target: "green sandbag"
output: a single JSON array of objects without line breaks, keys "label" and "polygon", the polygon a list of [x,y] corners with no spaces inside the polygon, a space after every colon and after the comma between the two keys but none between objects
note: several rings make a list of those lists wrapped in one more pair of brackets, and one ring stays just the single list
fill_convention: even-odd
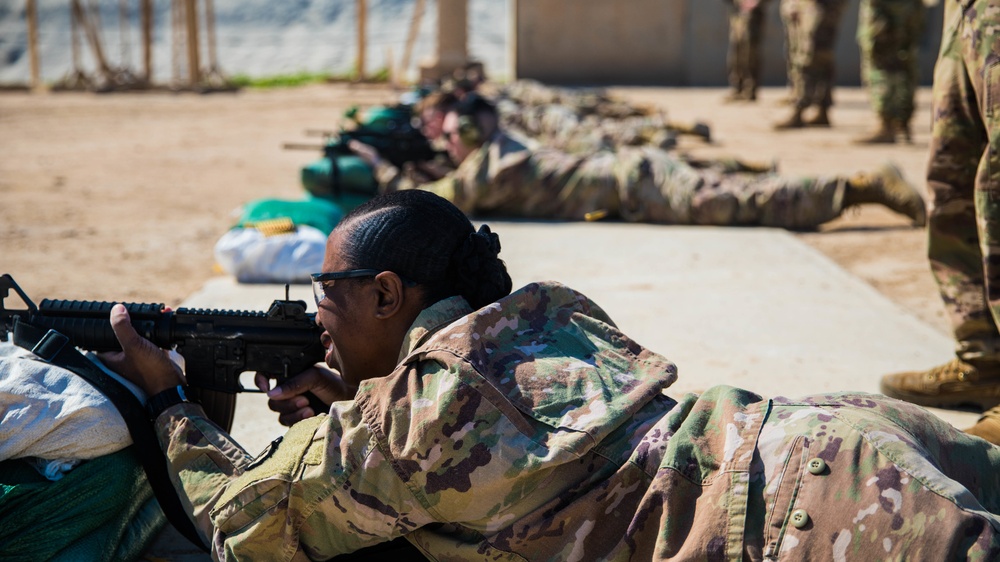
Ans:
[{"label": "green sandbag", "polygon": [[305,200],[296,201],[270,198],[254,200],[244,205],[241,217],[237,226],[242,227],[261,221],[283,218],[288,218],[296,225],[309,225],[328,235],[344,216],[344,212],[340,205],[326,199],[311,197]]},{"label": "green sandbag", "polygon": [[17,459],[0,462],[0,561],[73,560],[135,560],[153,541],[166,522],[131,446],[121,451],[83,462],[56,481],[47,480],[25,462]]},{"label": "green sandbag", "polygon": [[360,158],[354,155],[340,155],[336,157],[338,175],[339,189],[335,189],[331,177],[332,166],[329,158],[321,158],[301,168],[301,182],[306,191],[313,196],[330,200],[341,206],[347,212],[372,198],[377,193],[378,187],[370,166]]}]

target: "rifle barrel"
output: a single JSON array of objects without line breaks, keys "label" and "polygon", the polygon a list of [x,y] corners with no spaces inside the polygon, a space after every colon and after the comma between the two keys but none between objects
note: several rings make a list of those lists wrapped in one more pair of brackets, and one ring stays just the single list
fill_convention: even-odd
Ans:
[{"label": "rifle barrel", "polygon": [[307,150],[320,151],[324,150],[324,145],[301,143],[292,143],[283,143],[282,148],[292,150]]}]

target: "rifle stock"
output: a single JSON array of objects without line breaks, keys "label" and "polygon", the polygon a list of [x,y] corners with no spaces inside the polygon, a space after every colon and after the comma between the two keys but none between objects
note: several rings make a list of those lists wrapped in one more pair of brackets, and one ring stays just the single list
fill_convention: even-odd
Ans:
[{"label": "rifle stock", "polygon": [[[238,378],[245,372],[258,372],[280,382],[323,360],[326,353],[320,341],[322,330],[315,322],[315,314],[306,312],[306,302],[289,300],[286,293],[285,300],[275,300],[267,312],[186,308],[167,310],[164,304],[124,303],[138,333],[162,348],[175,350],[184,358],[187,383],[196,391],[208,416],[228,431],[232,424],[236,392],[259,392],[242,386]],[[110,312],[113,302],[44,299],[36,306],[8,273],[0,278],[0,340],[6,341],[17,322],[25,322],[36,327],[55,330],[68,337],[74,346],[96,352],[121,350],[110,324]],[[7,300],[12,289],[27,307],[22,309],[8,309]],[[310,404],[316,412],[325,411],[326,405],[310,394]]]}]

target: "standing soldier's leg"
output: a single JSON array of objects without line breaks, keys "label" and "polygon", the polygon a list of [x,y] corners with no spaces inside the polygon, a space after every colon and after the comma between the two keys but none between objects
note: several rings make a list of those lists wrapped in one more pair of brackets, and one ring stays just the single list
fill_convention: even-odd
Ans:
[{"label": "standing soldier's leg", "polygon": [[740,11],[737,3],[734,1],[729,3],[729,39],[727,55],[727,75],[729,84],[731,89],[725,101],[737,101],[742,99],[742,79],[739,66],[741,45],[740,47],[741,35],[741,30]]},{"label": "standing soldier's leg", "polygon": [[[996,97],[992,102],[985,83],[996,94],[1000,85],[997,65],[990,70],[986,63],[991,58],[997,63],[995,33],[1000,1],[977,1],[967,10],[956,2],[945,3],[945,27],[934,77],[934,100],[931,155],[927,176],[931,199],[928,227],[929,238],[928,255],[946,307],[950,314],[957,343],[955,360],[923,372],[902,373],[883,377],[882,393],[926,406],[954,407],[967,404],[987,408],[1000,403],[1000,336],[996,321],[996,283],[1000,281],[995,256],[1000,248],[997,175],[1000,171],[1000,160],[995,156],[998,140]],[[971,26],[988,29],[986,5],[992,5],[994,37],[989,41]],[[988,126],[993,140],[993,149],[989,144]],[[992,115],[985,124],[982,112]]]},{"label": "standing soldier's leg", "polygon": [[832,93],[835,81],[835,55],[834,50],[840,23],[846,2],[842,0],[816,0],[815,5],[815,15],[811,38],[811,57],[805,73],[806,91],[811,105],[817,106],[817,114],[805,122],[808,126],[830,126],[828,111],[833,102]]},{"label": "standing soldier's leg", "polygon": [[[973,3],[963,24],[971,28],[969,32],[963,34],[966,65],[973,69],[972,78],[982,114],[987,143],[980,159],[976,180],[976,206],[981,246],[984,250],[986,299],[995,325],[1000,325],[1000,0],[980,0]],[[1000,444],[1000,405],[986,412],[976,425],[966,431],[972,434],[977,435],[995,444]],[[992,390],[1000,397],[1000,380]]]},{"label": "standing soldier's leg", "polygon": [[747,66],[747,72],[744,87],[744,95],[751,101],[756,100],[760,81],[762,62],[760,53],[765,27],[765,10],[766,2],[762,1],[747,14],[747,50],[746,54]]},{"label": "standing soldier's leg", "polygon": [[[857,143],[895,143],[895,125],[884,113],[889,88],[888,73],[893,71],[893,61],[898,62],[898,46],[892,45],[895,35],[891,20],[883,8],[884,0],[860,0],[857,38],[861,55],[861,76],[863,84],[867,87],[872,108],[880,118],[879,128],[873,133],[857,139]],[[892,48],[892,53],[885,53],[886,48]]]},{"label": "standing soldier's leg", "polygon": [[774,129],[779,130],[803,127],[802,114],[805,96],[802,72],[805,61],[805,55],[803,51],[804,39],[804,24],[803,19],[805,15],[802,0],[781,0],[780,9],[785,28],[787,67],[789,85],[791,91],[790,102],[793,107],[792,113],[786,120],[775,124]]},{"label": "standing soldier's leg", "polygon": [[859,16],[858,40],[862,55],[862,77],[869,91],[872,106],[879,118],[879,129],[868,135],[855,140],[860,143],[895,143],[898,133],[910,140],[909,123],[914,110],[914,97],[918,79],[918,42],[923,29],[924,11],[922,0],[862,0]]}]

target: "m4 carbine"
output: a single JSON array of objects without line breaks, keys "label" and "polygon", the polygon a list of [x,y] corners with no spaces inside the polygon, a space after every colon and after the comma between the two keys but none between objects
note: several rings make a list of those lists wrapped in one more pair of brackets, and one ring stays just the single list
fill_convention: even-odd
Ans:
[{"label": "m4 carbine", "polygon": [[[315,314],[306,312],[306,302],[289,300],[286,287],[285,300],[275,300],[267,312],[184,308],[169,310],[162,304],[123,303],[137,332],[161,348],[176,350],[184,359],[187,382],[210,418],[227,431],[231,430],[237,392],[258,392],[242,386],[238,378],[245,372],[258,372],[280,382],[325,359],[325,350],[320,341],[322,330],[315,322]],[[110,323],[111,302],[44,299],[36,306],[8,273],[0,277],[0,340],[6,341],[20,321],[39,328],[54,330],[66,336],[75,347],[96,352],[121,350]],[[15,291],[27,308],[11,310],[6,303],[10,290]],[[310,404],[316,412],[322,412],[325,406],[310,394]]]},{"label": "m4 carbine", "polygon": [[[398,168],[402,168],[409,163],[419,163],[431,161],[440,156],[446,157],[446,153],[434,149],[430,141],[413,122],[412,108],[403,104],[379,109],[373,121],[360,121],[352,111],[347,114],[355,121],[351,128],[342,128],[338,131],[308,129],[306,134],[324,137],[324,145],[293,143],[284,143],[284,149],[295,149],[322,150],[325,159],[330,162],[329,176],[324,187],[334,198],[351,192],[374,197],[377,188],[375,180],[368,169],[369,181],[362,186],[351,180],[350,158],[357,158],[349,145],[352,140],[374,147],[380,156]],[[346,165],[347,169],[340,169]]]}]

